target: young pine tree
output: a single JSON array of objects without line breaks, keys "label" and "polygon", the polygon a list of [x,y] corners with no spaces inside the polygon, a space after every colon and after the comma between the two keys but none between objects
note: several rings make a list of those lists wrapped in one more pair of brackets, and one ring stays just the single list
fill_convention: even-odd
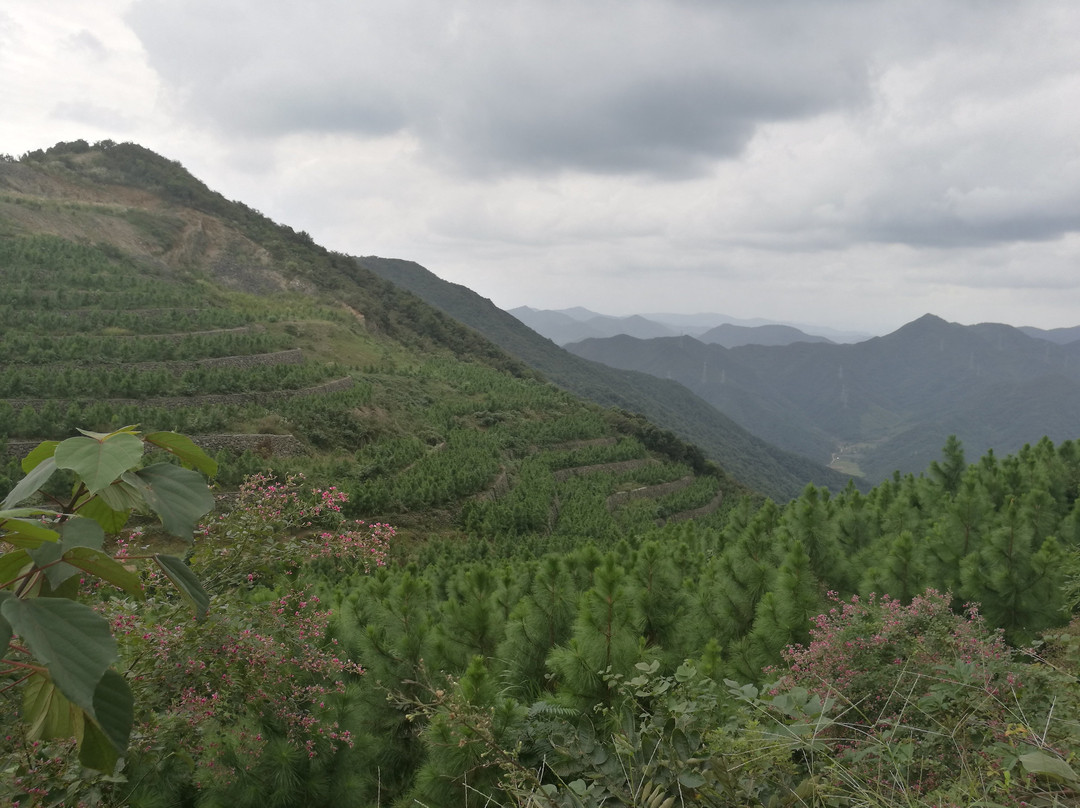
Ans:
[{"label": "young pine tree", "polygon": [[552,652],[548,664],[556,679],[558,697],[578,709],[585,710],[600,704],[608,704],[613,695],[610,683],[605,678],[606,673],[626,675],[632,671],[634,665],[650,656],[645,652],[641,632],[643,622],[637,593],[627,573],[618,563],[614,554],[608,552],[594,572],[594,584],[581,598],[571,637],[568,643]]},{"label": "young pine tree", "polygon": [[808,641],[811,618],[820,612],[823,600],[818,581],[811,568],[810,558],[800,542],[794,541],[789,547],[772,590],[765,595],[757,608],[754,623],[748,638],[749,657],[757,670],[780,662],[783,649],[792,644],[804,644]]}]

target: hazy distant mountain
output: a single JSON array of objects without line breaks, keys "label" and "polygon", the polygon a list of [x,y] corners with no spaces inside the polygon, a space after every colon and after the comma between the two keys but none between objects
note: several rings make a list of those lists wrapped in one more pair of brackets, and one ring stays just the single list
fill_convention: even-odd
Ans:
[{"label": "hazy distant mountain", "polygon": [[895,470],[920,471],[937,456],[948,434],[958,434],[972,458],[991,448],[1003,455],[1046,436],[1056,441],[1080,438],[1080,343],[1058,345],[1003,324],[962,326],[928,315],[890,334],[851,345],[796,343],[785,346],[741,346],[729,349],[687,337],[643,341],[625,337],[581,342],[567,347],[573,353],[603,363],[677,380],[755,434],[779,446],[822,462],[839,453],[845,470],[859,470],[874,483]]},{"label": "hazy distant mountain", "polygon": [[703,333],[699,338],[704,343],[721,345],[729,348],[744,345],[787,345],[798,342],[831,342],[828,338],[808,334],[794,327],[774,324],[752,327],[740,326],[724,323]]},{"label": "hazy distant mountain", "polygon": [[1033,327],[1021,327],[1017,329],[1029,336],[1049,341],[1061,345],[1069,344],[1080,341],[1080,326],[1075,327],[1051,329],[1047,330]]},{"label": "hazy distant mountain", "polygon": [[[518,318],[532,310],[505,312],[463,286],[444,281],[420,265],[406,260],[366,257],[357,260],[360,265],[410,292],[487,337],[503,350],[529,364],[553,382],[595,402],[643,414],[654,423],[699,446],[707,456],[744,483],[782,502],[799,494],[808,481],[837,490],[847,484],[849,477],[789,451],[783,451],[755,436],[678,382],[646,373],[618,370],[574,355],[554,345]],[[643,344],[680,339],[676,337],[656,340],[634,340]]]},{"label": "hazy distant mountain", "polygon": [[[811,342],[825,340],[844,343],[856,342],[870,338],[868,334],[840,331],[822,327],[780,323],[759,318],[741,319],[718,313],[678,314],[651,313],[619,317],[600,314],[582,307],[559,310],[543,310],[522,306],[508,312],[538,333],[561,345],[588,339],[626,335],[644,339],[668,336],[690,335],[728,346],[747,344],[777,345],[800,341]],[[705,338],[706,333],[720,329],[713,337]]]},{"label": "hazy distant mountain", "polygon": [[601,338],[624,334],[644,339],[678,335],[679,331],[641,316],[615,317],[599,314],[579,307],[562,311],[532,309],[528,307],[519,307],[508,312],[535,331],[560,345],[588,338]]}]

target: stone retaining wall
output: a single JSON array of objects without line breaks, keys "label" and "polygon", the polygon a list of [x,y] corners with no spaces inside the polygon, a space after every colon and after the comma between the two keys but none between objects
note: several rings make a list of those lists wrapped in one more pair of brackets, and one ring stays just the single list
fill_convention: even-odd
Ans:
[{"label": "stone retaining wall", "polygon": [[650,459],[638,459],[636,460],[620,461],[608,463],[562,469],[554,472],[553,476],[556,481],[561,481],[573,476],[578,476],[601,472],[617,474],[632,470],[657,461]]},{"label": "stone retaining wall", "polygon": [[695,479],[692,474],[677,480],[650,486],[646,486],[628,491],[616,492],[607,498],[606,503],[609,510],[632,500],[646,498],[655,499],[683,489],[691,485]]}]

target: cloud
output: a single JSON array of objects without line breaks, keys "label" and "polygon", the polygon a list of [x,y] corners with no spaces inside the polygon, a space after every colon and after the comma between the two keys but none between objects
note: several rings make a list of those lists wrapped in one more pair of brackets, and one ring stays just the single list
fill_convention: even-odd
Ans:
[{"label": "cloud", "polygon": [[714,161],[739,154],[761,122],[801,118],[866,101],[866,47],[836,30],[832,3],[708,4],[603,0],[592,2],[443,3],[432,0],[399,0],[392,4],[336,2],[270,4],[254,0],[140,0],[128,16],[161,78],[184,94],[189,109],[209,122],[245,135],[271,137],[306,131],[336,131],[367,137],[406,131],[419,138],[431,160],[465,172],[637,172],[662,175],[699,175]]}]

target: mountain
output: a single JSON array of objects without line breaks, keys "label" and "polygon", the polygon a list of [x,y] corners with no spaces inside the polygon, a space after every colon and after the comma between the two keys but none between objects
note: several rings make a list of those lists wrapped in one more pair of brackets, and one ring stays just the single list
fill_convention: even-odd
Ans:
[{"label": "mountain", "polygon": [[812,326],[798,326],[791,324],[779,324],[762,319],[740,319],[717,313],[683,314],[666,314],[662,313],[613,317],[597,313],[581,307],[559,310],[541,310],[523,306],[508,311],[536,332],[563,346],[590,338],[600,338],[624,335],[645,339],[667,336],[689,335],[729,347],[745,344],[775,345],[801,341],[805,342],[828,341],[850,343],[868,339],[869,335]]},{"label": "mountain", "polygon": [[1029,336],[1049,341],[1060,345],[1064,345],[1080,341],[1080,326],[1067,328],[1047,329],[1042,329],[1024,326],[1017,329]]},{"label": "mountain", "polygon": [[785,449],[865,475],[871,481],[881,480],[897,469],[905,472],[925,469],[949,434],[956,434],[972,452],[1011,452],[1046,435],[1057,442],[1080,435],[1080,355],[1075,345],[1060,346],[1002,324],[962,326],[928,314],[888,335],[849,345],[797,343],[785,346],[738,346],[730,349],[686,337],[644,341],[626,337],[585,341],[567,347],[577,355],[618,368],[636,370],[680,382],[756,435]]},{"label": "mountain", "polygon": [[783,451],[747,431],[678,382],[658,378],[653,374],[621,371],[574,356],[526,326],[519,319],[461,285],[446,282],[418,264],[406,260],[366,257],[357,260],[362,267],[412,292],[455,319],[479,331],[512,356],[517,357],[555,383],[597,403],[640,413],[652,422],[701,447],[705,455],[744,483],[778,500],[789,500],[811,481],[838,491],[850,478],[789,451]]},{"label": "mountain", "polygon": [[[451,287],[410,262],[345,256],[317,246],[308,234],[275,223],[242,203],[226,200],[176,163],[137,145],[75,141],[0,163],[0,260],[6,292],[0,334],[0,435],[16,454],[38,438],[67,436],[76,426],[104,431],[128,423],[189,433],[221,454],[230,480],[266,461],[281,469],[308,468],[335,453],[363,515],[395,516],[395,520],[452,519],[466,498],[482,494],[497,478],[512,481],[525,451],[556,440],[633,440],[664,457],[725,480],[730,491],[752,489],[780,500],[791,499],[810,481],[840,489],[848,478],[756,439],[677,383],[605,368],[568,354],[464,287]],[[462,302],[444,312],[420,299],[448,294]],[[548,379],[588,400],[576,399],[548,383]],[[412,478],[442,474],[438,483]]]},{"label": "mountain", "polygon": [[[557,387],[484,336],[344,255],[325,250],[313,240],[209,189],[179,165],[135,144],[87,144],[78,140],[0,163],[0,490],[24,476],[19,460],[43,439],[63,440],[81,428],[106,433],[132,423],[147,431],[174,430],[190,436],[219,459],[218,486],[233,489],[249,473],[270,471],[282,479],[297,473],[348,493],[350,517],[395,523],[406,543],[472,534],[535,537],[538,542],[573,543],[600,522],[608,535],[636,534],[687,512],[706,515],[752,490],[676,435],[632,413],[598,406]],[[609,495],[645,486],[649,495],[624,509]],[[575,498],[580,487],[590,490],[559,518],[558,496]],[[800,472],[775,461],[792,493]],[[556,477],[567,469],[582,469],[572,481]],[[504,314],[532,338],[563,353]],[[675,385],[643,377],[648,385]]]},{"label": "mountain", "polygon": [[532,329],[560,345],[588,338],[599,338],[627,334],[645,339],[663,336],[671,336],[680,333],[663,324],[638,315],[626,317],[614,317],[598,314],[579,308],[564,311],[538,310],[527,307],[519,307],[508,312]]},{"label": "mountain", "polygon": [[699,336],[702,342],[721,345],[728,348],[744,345],[787,345],[797,342],[832,342],[825,337],[808,334],[794,327],[774,324],[751,327],[741,326],[725,323],[708,330]]}]

